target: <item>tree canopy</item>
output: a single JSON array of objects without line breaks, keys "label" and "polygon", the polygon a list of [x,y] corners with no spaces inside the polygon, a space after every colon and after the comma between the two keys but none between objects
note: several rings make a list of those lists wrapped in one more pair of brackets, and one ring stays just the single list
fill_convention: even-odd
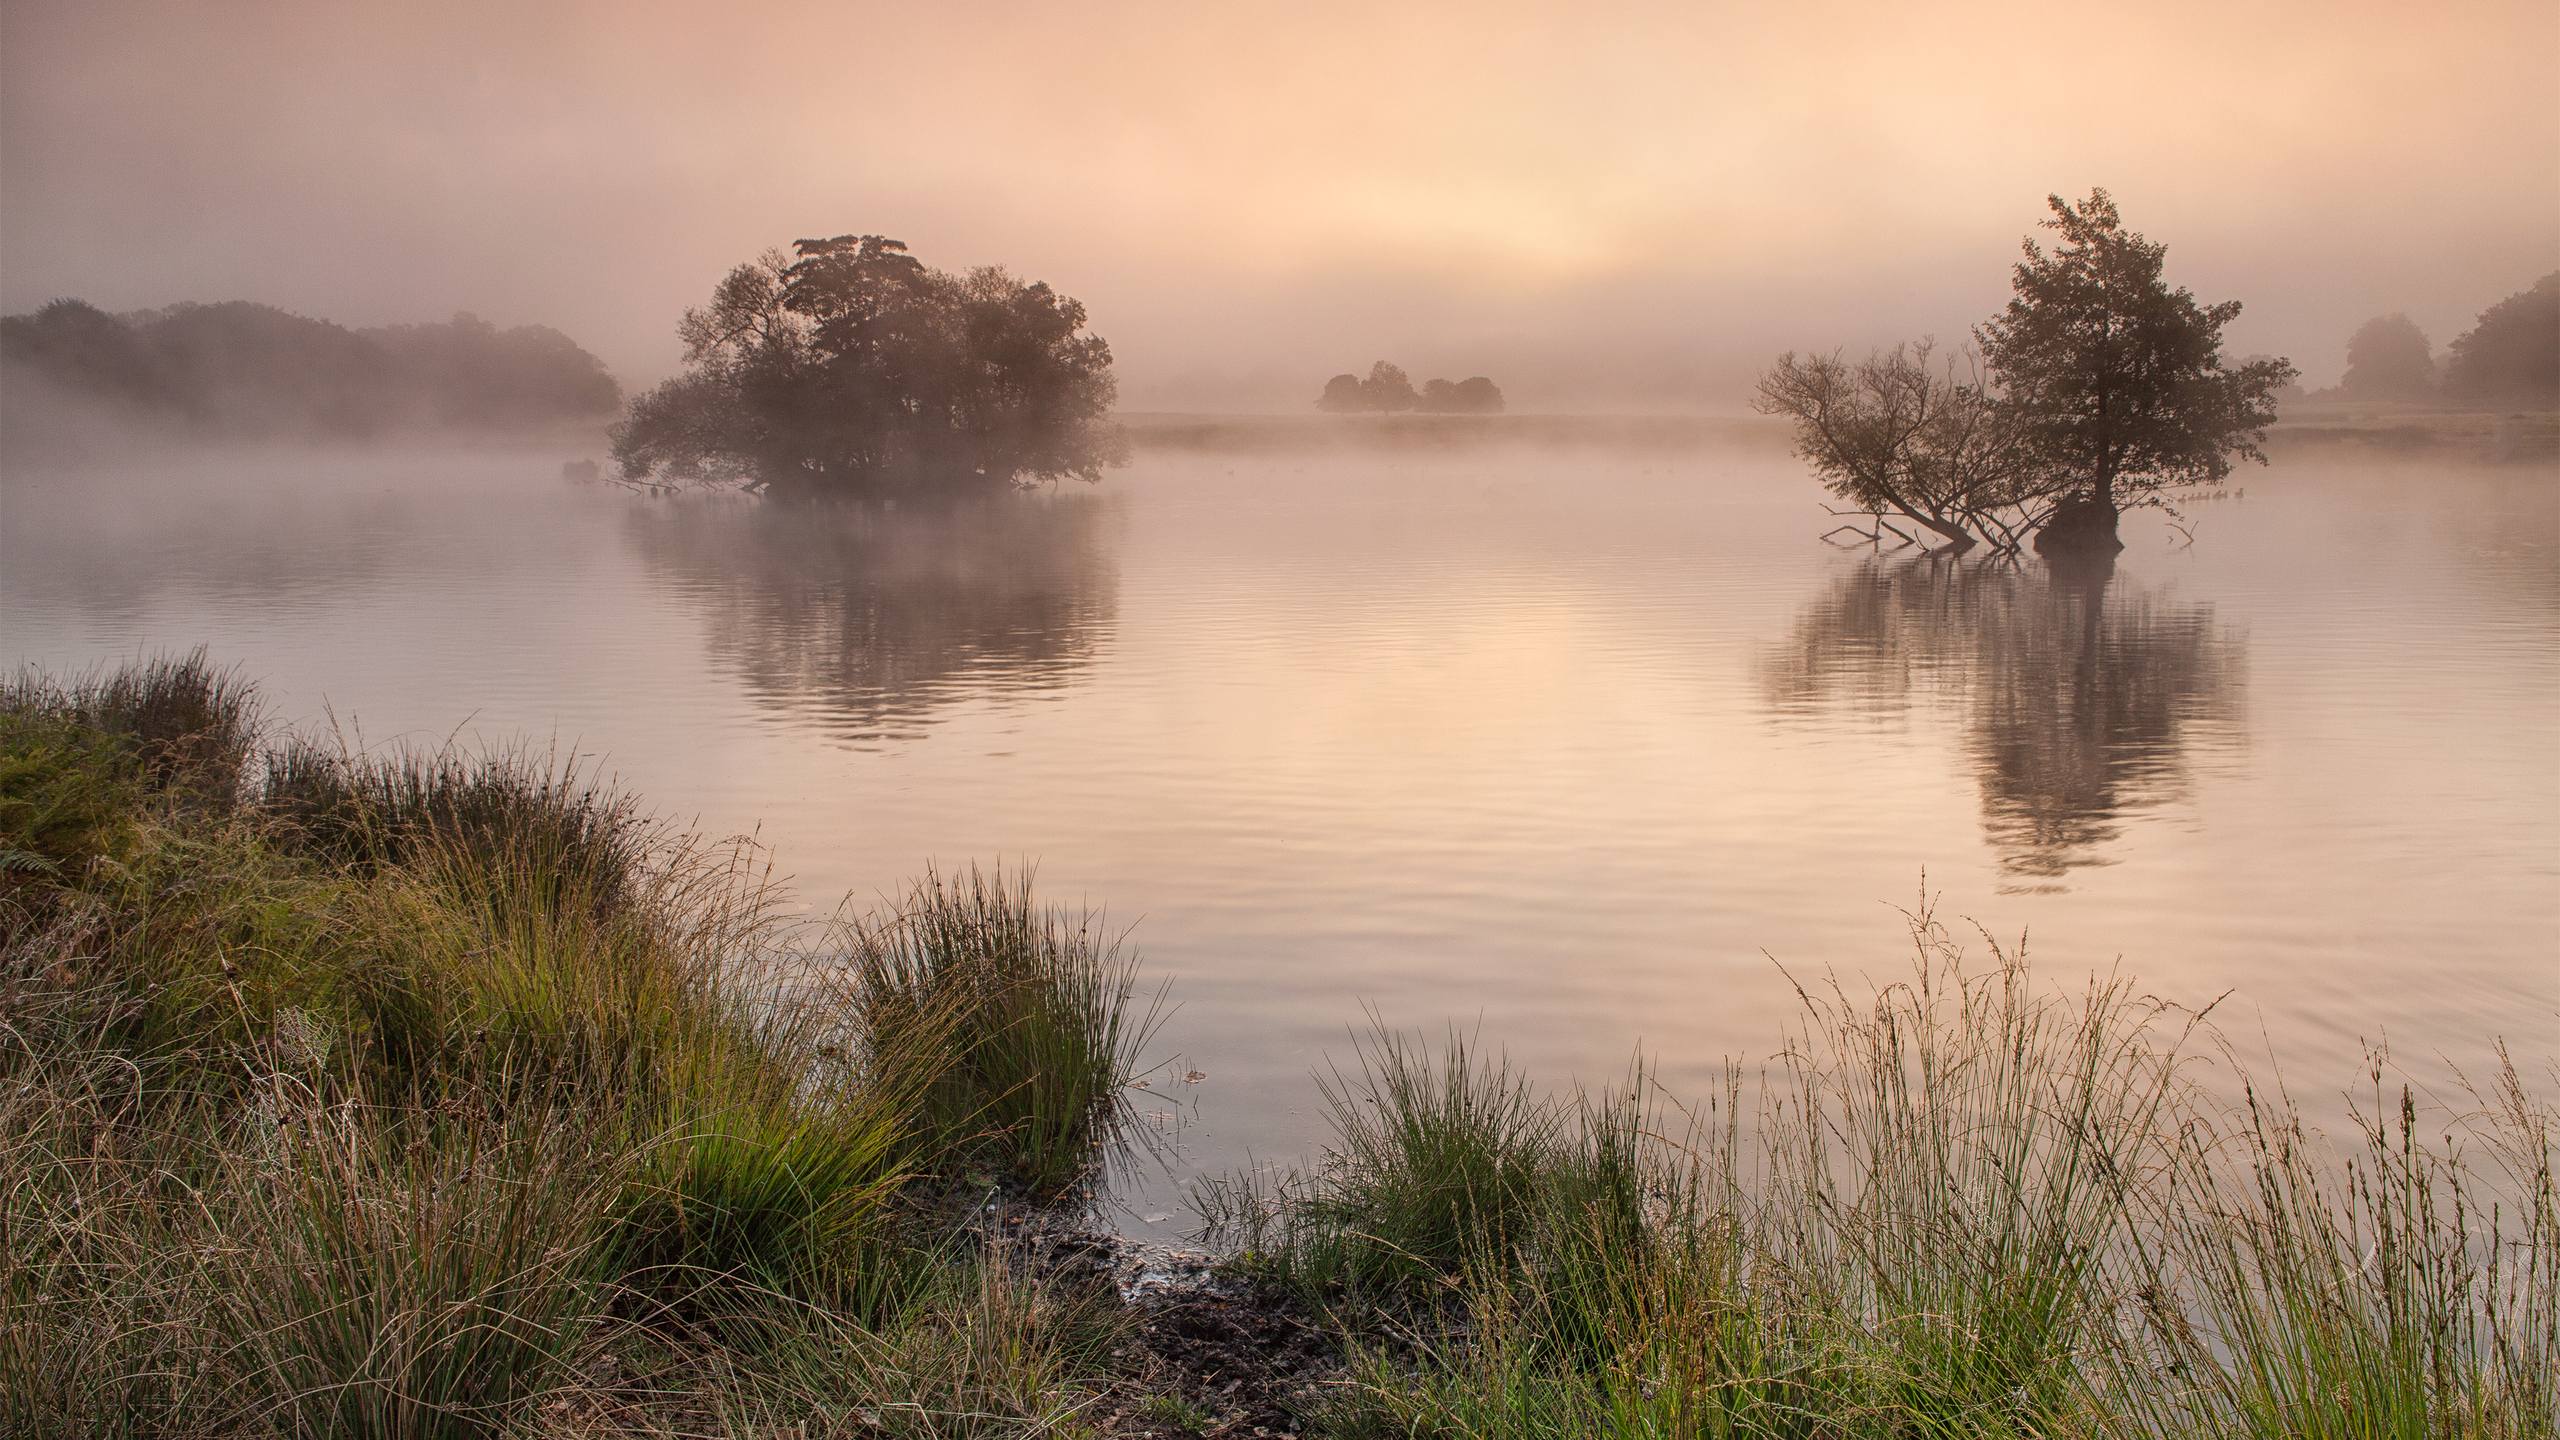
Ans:
[{"label": "tree canopy", "polygon": [[1437,377],[1425,383],[1416,408],[1427,413],[1484,414],[1501,413],[1505,407],[1504,398],[1499,388],[1488,377],[1476,376],[1454,383]]},{"label": "tree canopy", "polygon": [[2443,388],[2451,397],[2479,403],[2548,407],[2560,405],[2560,271],[2554,271],[2527,290],[2505,298],[2481,313],[2474,327],[2450,343]]},{"label": "tree canopy", "polygon": [[2264,462],[2264,431],[2275,421],[2275,392],[2297,374],[2291,363],[2275,358],[2226,367],[2221,358],[2222,332],[2242,310],[2238,300],[2201,305],[2187,288],[2169,286],[2164,275],[2165,247],[2123,227],[2116,205],[2103,188],[2076,205],[2057,195],[2048,198],[2058,243],[2048,252],[2029,236],[2013,273],[2013,299],[1975,332],[2002,398],[2044,466],[2073,482],[2112,538],[2114,511],[2176,487],[2219,484],[2240,457]]},{"label": "tree canopy", "polygon": [[363,437],[407,428],[490,429],[603,419],[619,407],[621,390],[599,360],[558,331],[536,325],[502,329],[466,312],[447,322],[355,330],[252,302],[187,303],[116,317],[77,299],[62,299],[31,313],[0,318],[0,359],[60,391],[197,432],[292,438]]},{"label": "tree canopy", "polygon": [[899,242],[873,234],[796,241],[792,255],[773,250],[723,277],[707,305],[687,311],[677,330],[685,345],[685,372],[636,398],[614,434],[614,453],[627,480],[735,484],[758,493],[871,497],[989,490],[1068,478],[1093,481],[1126,453],[1118,431],[1106,421],[1116,394],[1108,344],[1085,331],[1086,311],[1078,301],[990,266],[956,274],[926,267]]},{"label": "tree canopy", "polygon": [[2422,330],[2404,313],[2374,318],[2358,328],[2347,344],[2347,367],[2339,389],[2350,398],[2382,400],[2420,400],[2431,396],[2436,388],[2436,369],[2430,342]]}]

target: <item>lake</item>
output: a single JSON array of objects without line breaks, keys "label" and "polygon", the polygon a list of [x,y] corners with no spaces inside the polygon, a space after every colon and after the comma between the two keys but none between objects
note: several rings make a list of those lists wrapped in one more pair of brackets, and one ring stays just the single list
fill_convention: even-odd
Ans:
[{"label": "lake", "polygon": [[2364,1042],[2383,1040],[2423,1075],[2483,1065],[2499,1035],[2540,1066],[2560,1032],[2560,472],[2300,447],[2176,518],[2136,513],[2111,574],[1939,562],[1824,544],[1819,491],[1778,443],[1740,426],[1635,443],[1156,449],[1099,486],[950,516],[824,514],[570,486],[554,454],[175,458],[12,467],[0,523],[0,660],[66,669],[196,644],[258,679],[279,719],[383,743],[512,742],[590,756],[655,807],[717,835],[756,834],[811,908],[879,896],[935,862],[1035,862],[1048,899],[1105,907],[1172,991],[1147,1101],[1174,1144],[1123,1196],[1128,1229],[1173,1234],[1187,1176],[1304,1152],[1320,1133],[1313,1074],[1368,1024],[1474,1030],[1547,1082],[1608,1082],[1640,1047],[1675,1094],[1710,1090],[1728,1057],[1766,1057],[1796,1007],[1790,975],[1895,978],[1905,964],[1900,914],[1929,893],[2069,986],[2118,967],[2153,993],[2217,1010],[2235,1045],[2279,1063],[2313,1114],[2359,1076]]}]

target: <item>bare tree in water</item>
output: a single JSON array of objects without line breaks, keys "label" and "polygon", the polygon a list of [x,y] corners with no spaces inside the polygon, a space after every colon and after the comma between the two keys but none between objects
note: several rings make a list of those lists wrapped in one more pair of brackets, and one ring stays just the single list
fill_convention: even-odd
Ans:
[{"label": "bare tree in water", "polygon": [[1840,512],[1872,517],[1877,537],[1887,533],[1918,543],[1897,519],[1959,551],[1987,541],[1998,551],[2015,551],[2048,516],[2061,487],[2045,482],[2021,430],[1983,381],[1978,360],[1967,351],[1940,359],[1931,340],[1873,353],[1862,361],[1787,353],[1761,376],[1754,398],[1755,409],[1793,421],[1798,452],[1849,510]]}]

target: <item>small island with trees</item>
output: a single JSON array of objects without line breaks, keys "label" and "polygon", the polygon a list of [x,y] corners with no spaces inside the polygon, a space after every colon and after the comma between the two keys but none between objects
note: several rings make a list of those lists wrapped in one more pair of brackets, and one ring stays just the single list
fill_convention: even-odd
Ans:
[{"label": "small island with trees", "polygon": [[1125,439],[1108,418],[1116,395],[1109,345],[1088,332],[1082,303],[993,266],[957,273],[928,268],[901,243],[875,234],[797,240],[790,255],[771,250],[722,278],[707,305],[686,311],[677,331],[686,348],[684,372],[637,397],[612,434],[613,454],[625,482],[657,488],[693,485],[732,487],[776,498],[876,499],[983,493],[1070,479],[1091,482],[1126,457]]},{"label": "small island with trees", "polygon": [[1364,413],[1499,414],[1505,410],[1505,400],[1499,387],[1488,377],[1476,376],[1456,382],[1434,377],[1417,391],[1403,368],[1383,360],[1374,363],[1365,379],[1346,372],[1330,379],[1316,402],[1317,410],[1338,414]]}]

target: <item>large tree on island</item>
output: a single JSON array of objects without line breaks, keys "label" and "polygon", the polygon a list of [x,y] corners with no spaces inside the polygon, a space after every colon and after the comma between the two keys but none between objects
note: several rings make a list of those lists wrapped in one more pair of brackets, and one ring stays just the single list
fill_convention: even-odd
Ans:
[{"label": "large tree on island", "polygon": [[2227,368],[2221,358],[2222,331],[2242,310],[2237,300],[2205,305],[2163,278],[2165,247],[2126,229],[2108,192],[2097,188],[2079,205],[2049,196],[2053,217],[2041,223],[2060,240],[2049,253],[2029,236],[2013,272],[2014,296],[2001,314],[1977,329],[1978,341],[2007,407],[2043,465],[2075,491],[2037,540],[2041,549],[2057,544],[2116,548],[2116,517],[2123,508],[2157,500],[2170,489],[2220,484],[2240,457],[2264,462],[2263,439],[2275,416],[2275,393],[2298,373],[2285,359],[2262,359]]},{"label": "large tree on island", "polygon": [[1067,478],[1092,481],[1126,452],[1120,434],[1106,419],[1116,394],[1108,345],[1083,331],[1087,313],[1079,302],[990,266],[955,275],[926,267],[896,241],[868,235],[797,241],[790,257],[775,250],[729,272],[707,306],[687,311],[679,327],[686,372],[635,399],[612,439],[624,478],[636,482],[730,484],[761,493],[796,496],[888,497],[993,490]]}]

